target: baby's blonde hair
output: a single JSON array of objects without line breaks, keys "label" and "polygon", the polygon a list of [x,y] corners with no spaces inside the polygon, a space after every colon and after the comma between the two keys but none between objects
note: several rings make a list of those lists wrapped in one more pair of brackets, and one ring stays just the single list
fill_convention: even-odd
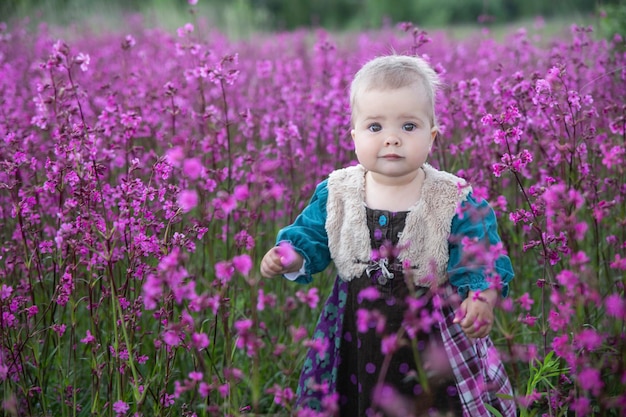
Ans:
[{"label": "baby's blonde hair", "polygon": [[406,87],[418,82],[422,82],[430,103],[430,120],[432,127],[437,127],[437,121],[435,111],[435,98],[441,83],[438,75],[426,60],[416,56],[394,55],[388,55],[375,58],[365,64],[356,74],[351,84],[350,93],[350,105],[352,114],[351,118],[353,121],[356,101],[359,93],[372,89],[396,89]]}]

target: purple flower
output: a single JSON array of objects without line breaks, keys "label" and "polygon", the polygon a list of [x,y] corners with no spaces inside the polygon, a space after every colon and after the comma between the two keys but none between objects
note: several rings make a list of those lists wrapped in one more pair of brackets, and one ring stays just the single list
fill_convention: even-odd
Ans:
[{"label": "purple flower", "polygon": [[202,381],[203,377],[203,376],[202,372],[192,371],[194,372],[190,372],[188,376],[190,380],[197,381]]},{"label": "purple flower", "polygon": [[370,320],[370,313],[368,310],[364,309],[358,309],[356,313],[357,330],[361,333],[364,333],[368,331]]},{"label": "purple flower", "polygon": [[231,262],[223,261],[219,261],[215,266],[215,273],[217,278],[224,284],[230,282],[235,270]]},{"label": "purple flower", "polygon": [[372,286],[370,286],[360,291],[357,298],[357,299],[360,304],[363,300],[374,301],[380,298],[380,293],[376,287]]},{"label": "purple flower", "polygon": [[53,331],[55,331],[59,337],[62,337],[66,330],[67,326],[64,324],[53,324],[52,327]]},{"label": "purple flower", "polygon": [[198,195],[196,191],[191,189],[181,191],[179,196],[178,203],[181,208],[184,212],[188,212],[198,205]]},{"label": "purple flower", "polygon": [[622,295],[615,293],[606,297],[604,302],[606,310],[607,315],[620,319],[626,319],[626,303]]},{"label": "purple flower", "polygon": [[601,379],[600,371],[596,368],[586,367],[578,373],[577,378],[578,382],[580,386],[583,390],[590,391],[593,395],[598,396],[604,384]]},{"label": "purple flower", "polygon": [[296,296],[299,300],[301,302],[308,305],[312,309],[316,308],[319,302],[319,291],[317,287],[311,287],[307,292],[301,291],[296,291]]},{"label": "purple flower", "polygon": [[129,409],[129,405],[125,402],[121,400],[117,400],[113,405],[113,411],[118,414],[116,415],[121,415],[127,413]]},{"label": "purple flower", "polygon": [[249,198],[250,194],[249,189],[247,185],[237,185],[234,190],[233,193],[234,198],[238,201],[244,201]]},{"label": "purple flower", "polygon": [[593,329],[585,329],[574,336],[574,342],[579,346],[589,351],[593,351],[599,348],[603,342],[604,338]]},{"label": "purple flower", "polygon": [[200,177],[203,171],[203,166],[201,161],[197,158],[184,159],[183,164],[182,171],[184,175],[193,180],[194,180]]},{"label": "purple flower", "polygon": [[183,337],[180,333],[174,330],[169,330],[165,332],[164,332],[162,336],[163,340],[167,345],[172,346],[178,346],[181,342]]},{"label": "purple flower", "polygon": [[2,284],[2,286],[0,289],[0,300],[4,300],[8,299],[11,295],[13,291],[13,289],[12,287],[5,284]]},{"label": "purple flower", "polygon": [[192,341],[194,345],[197,349],[204,349],[208,347],[210,343],[210,340],[208,336],[204,333],[194,333],[192,336]]},{"label": "purple flower", "polygon": [[86,336],[79,341],[84,344],[91,344],[95,343],[96,339],[95,338],[91,333],[90,330],[87,330],[86,332]]},{"label": "purple flower", "polygon": [[232,263],[235,269],[244,276],[248,276],[249,273],[252,268],[252,260],[248,254],[244,254],[236,256],[232,259]]},{"label": "purple flower", "polygon": [[534,303],[534,301],[527,292],[520,296],[516,301],[520,304],[521,308],[527,311],[530,311],[532,306]]},{"label": "purple flower", "polygon": [[399,348],[397,335],[398,334],[394,333],[384,337],[381,342],[381,352],[385,355],[392,354]]}]

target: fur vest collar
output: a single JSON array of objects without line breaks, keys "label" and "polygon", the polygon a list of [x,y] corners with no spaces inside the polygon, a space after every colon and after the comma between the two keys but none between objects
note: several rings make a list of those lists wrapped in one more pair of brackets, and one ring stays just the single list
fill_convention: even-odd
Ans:
[{"label": "fur vest collar", "polygon": [[[447,279],[446,269],[449,257],[448,244],[452,220],[456,213],[457,208],[467,197],[471,189],[463,179],[446,172],[437,170],[429,165],[424,163],[425,178],[422,189],[422,197],[409,211],[404,229],[399,239],[398,245],[400,249],[399,259],[415,285],[430,287],[432,283],[443,284]],[[370,236],[366,218],[365,193],[365,171],[364,166],[358,165],[331,172],[328,181],[328,192],[326,228],[330,253],[341,279],[348,281],[363,274],[370,263],[371,251]]]}]

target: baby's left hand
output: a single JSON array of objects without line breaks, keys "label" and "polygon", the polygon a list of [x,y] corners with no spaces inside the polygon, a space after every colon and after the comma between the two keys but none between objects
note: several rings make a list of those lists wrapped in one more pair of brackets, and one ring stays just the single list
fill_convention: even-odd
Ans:
[{"label": "baby's left hand", "polygon": [[478,293],[470,290],[466,299],[462,303],[453,323],[460,323],[462,329],[469,338],[479,338],[486,337],[492,329],[494,318],[493,310],[496,304],[498,297],[498,292],[494,289],[489,289]]}]

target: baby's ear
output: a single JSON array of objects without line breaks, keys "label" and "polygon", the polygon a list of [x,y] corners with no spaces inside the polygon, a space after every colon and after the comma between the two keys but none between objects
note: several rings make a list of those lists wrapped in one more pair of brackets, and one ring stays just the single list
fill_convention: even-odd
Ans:
[{"label": "baby's ear", "polygon": [[439,133],[438,128],[436,127],[432,127],[431,130],[431,138],[432,142],[436,141],[438,139]]},{"label": "baby's ear", "polygon": [[350,131],[352,139],[353,141],[355,138],[355,129],[351,129],[351,133]]}]

